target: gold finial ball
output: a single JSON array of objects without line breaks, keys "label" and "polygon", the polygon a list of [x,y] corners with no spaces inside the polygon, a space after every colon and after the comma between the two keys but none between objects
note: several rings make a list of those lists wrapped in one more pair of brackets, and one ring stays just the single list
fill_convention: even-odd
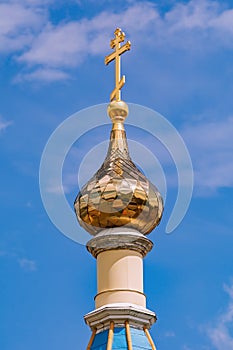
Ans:
[{"label": "gold finial ball", "polygon": [[124,122],[124,121],[128,115],[129,110],[128,109],[128,105],[123,101],[115,101],[115,100],[109,103],[107,110],[108,114],[111,119],[113,123],[122,122],[120,123]]}]

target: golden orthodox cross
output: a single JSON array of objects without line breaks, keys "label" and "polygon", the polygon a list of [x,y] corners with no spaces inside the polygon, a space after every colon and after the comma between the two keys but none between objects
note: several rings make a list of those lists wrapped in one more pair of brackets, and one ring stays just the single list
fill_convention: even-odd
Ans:
[{"label": "golden orthodox cross", "polygon": [[113,50],[115,47],[115,51],[109,55],[105,57],[105,64],[107,65],[112,61],[115,59],[115,87],[110,96],[110,101],[117,100],[115,101],[120,101],[121,99],[121,88],[124,86],[125,82],[125,78],[124,74],[121,78],[121,74],[120,70],[121,66],[120,57],[125,51],[130,50],[131,46],[131,45],[130,41],[128,41],[122,46],[119,44],[125,40],[125,33],[120,30],[122,29],[118,28],[114,31],[115,38],[111,40],[110,45],[110,46]]}]

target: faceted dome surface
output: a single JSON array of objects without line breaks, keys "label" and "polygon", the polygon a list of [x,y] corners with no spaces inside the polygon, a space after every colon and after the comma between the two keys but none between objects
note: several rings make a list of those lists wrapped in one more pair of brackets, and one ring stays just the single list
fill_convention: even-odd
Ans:
[{"label": "faceted dome surface", "polygon": [[[106,228],[110,228],[123,226],[133,228],[144,234],[150,233],[159,223],[161,219],[163,210],[163,203],[161,195],[157,189],[141,172],[132,161],[129,155],[126,137],[122,121],[117,126],[117,116],[115,115],[113,119],[113,127],[110,140],[109,149],[105,161],[97,172],[81,190],[76,199],[74,204],[76,215],[81,226],[92,235],[96,235],[100,231]],[[118,109],[117,114],[122,114]]]}]

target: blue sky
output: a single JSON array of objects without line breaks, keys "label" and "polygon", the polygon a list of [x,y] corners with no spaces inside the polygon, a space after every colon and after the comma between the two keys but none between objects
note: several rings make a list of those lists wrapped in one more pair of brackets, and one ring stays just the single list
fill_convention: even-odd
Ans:
[{"label": "blue sky", "polygon": [[[49,349],[63,350],[68,348],[85,349],[90,333],[82,317],[94,307],[93,298],[96,292],[95,260],[87,253],[85,247],[68,239],[57,230],[49,219],[41,201],[39,186],[39,169],[40,159],[47,140],[56,127],[70,115],[86,107],[107,102],[113,86],[113,66],[104,67],[104,56],[110,53],[109,42],[116,27],[121,26],[132,43],[132,50],[123,57],[123,70],[127,80],[122,96],[126,101],[143,105],[158,111],[172,123],[184,138],[193,162],[195,181],[193,196],[188,212],[179,227],[170,236],[164,233],[177,193],[177,178],[174,164],[157,144],[153,144],[149,135],[131,128],[127,129],[128,137],[149,147],[158,158],[168,180],[168,190],[164,217],[159,227],[150,235],[156,246],[145,260],[145,289],[149,308],[156,311],[159,320],[150,331],[159,349],[194,350],[233,349],[233,240],[232,223],[233,167],[232,163],[233,101],[233,1],[97,1],[9,0],[0,2],[0,62],[1,82],[0,86],[1,222],[0,255],[0,346],[2,350]],[[78,185],[75,177],[81,160],[86,151],[108,138],[109,126],[100,126],[78,140],[64,163],[64,181],[67,199],[71,205],[78,191]],[[77,225],[77,233],[82,233]]]}]

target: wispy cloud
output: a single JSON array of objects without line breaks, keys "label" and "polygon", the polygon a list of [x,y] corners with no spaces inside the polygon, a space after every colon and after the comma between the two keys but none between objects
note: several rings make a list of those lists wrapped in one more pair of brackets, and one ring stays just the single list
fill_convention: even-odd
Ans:
[{"label": "wispy cloud", "polygon": [[[171,50],[179,48],[188,52],[195,50],[200,56],[203,48],[205,52],[209,50],[218,50],[224,46],[233,49],[233,10],[216,1],[204,0],[192,0],[187,3],[178,2],[164,14],[160,13],[154,3],[149,1],[143,2],[128,2],[123,11],[104,10],[90,18],[82,18],[78,20],[67,20],[63,18],[61,22],[54,24],[49,21],[47,13],[49,6],[41,7],[46,1],[39,0],[29,1],[17,2],[2,5],[0,21],[0,35],[1,41],[0,50],[18,50],[17,61],[35,71],[25,74],[25,80],[43,80],[48,81],[63,80],[69,77],[67,70],[78,66],[90,56],[99,55],[109,51],[109,40],[114,27],[119,26],[127,29],[127,36],[133,38],[135,51],[140,46],[146,45],[155,50]],[[16,14],[13,21],[9,13]],[[134,18],[140,18],[139,22]]]},{"label": "wispy cloud", "polygon": [[0,53],[16,52],[26,48],[31,44],[36,34],[40,29],[44,22],[47,16],[44,10],[43,12],[38,8],[33,8],[26,6],[22,3],[0,3]]},{"label": "wispy cloud", "polygon": [[229,350],[233,350],[233,338],[232,334],[233,322],[233,284],[229,285],[231,286],[224,286],[225,291],[228,293],[230,300],[228,306],[225,311],[220,314],[216,320],[216,322],[209,326],[207,326],[205,330],[211,342],[214,349],[219,350],[225,349]]},{"label": "wispy cloud", "polygon": [[191,350],[191,348],[186,345],[184,345],[183,348],[183,350]]},{"label": "wispy cloud", "polygon": [[12,121],[8,121],[4,120],[4,118],[0,116],[0,135],[1,133],[1,132],[5,131],[11,124],[12,126]]},{"label": "wispy cloud", "polygon": [[201,195],[210,193],[221,187],[233,187],[233,180],[232,176],[233,170],[232,158],[233,150],[233,143],[232,139],[233,131],[233,117],[220,121],[200,123],[194,126],[190,126],[183,130],[182,134],[190,150],[194,166],[195,178],[195,183],[197,191]]},{"label": "wispy cloud", "polygon": [[175,337],[176,335],[174,331],[166,331],[164,335],[166,337]]},{"label": "wispy cloud", "polygon": [[[128,31],[140,32],[149,29],[150,25],[158,16],[157,12],[152,4],[148,3],[140,3],[129,7],[126,11],[117,14],[105,11],[90,19],[85,18],[78,21],[71,21],[67,23],[63,23],[56,25],[49,23],[47,25],[34,41],[30,49],[25,52],[19,57],[19,61],[29,64],[40,64],[52,67],[67,67],[76,66],[83,62],[84,59],[90,55],[99,55],[108,50],[109,34],[111,33],[114,26],[119,25],[127,26]],[[140,17],[140,24],[136,23],[134,19]]]},{"label": "wispy cloud", "polygon": [[6,0],[2,2],[4,2],[10,4],[8,3],[13,4],[20,4],[26,6],[31,6],[29,7],[36,6],[41,6],[46,5],[50,3],[52,3],[56,0]]},{"label": "wispy cloud", "polygon": [[20,256],[20,254],[16,252],[14,252],[7,250],[0,250],[0,258],[4,259],[2,258],[12,259],[17,262],[18,266],[23,270],[33,272],[37,271],[37,265],[35,260],[29,259],[25,257]]},{"label": "wispy cloud", "polygon": [[19,74],[15,77],[14,82],[17,83],[24,81],[29,81],[29,82],[33,81],[50,82],[55,82],[70,79],[69,75],[63,71],[58,69],[52,69],[42,68],[40,69],[34,70],[33,72],[29,73],[22,74],[22,73]]},{"label": "wispy cloud", "polygon": [[174,46],[189,50],[196,50],[200,53],[199,48],[205,48],[205,52],[209,49],[216,51],[221,47],[233,47],[232,43],[233,31],[233,9],[228,9],[226,3],[217,1],[201,0],[192,0],[186,3],[179,2],[170,10],[165,14],[164,18],[160,18],[160,22],[157,31],[161,35],[157,38],[165,44],[169,41],[170,47],[174,47]]},{"label": "wispy cloud", "polygon": [[32,272],[37,270],[36,262],[33,260],[32,260],[25,258],[22,258],[18,259],[19,266],[23,269],[23,270]]}]

